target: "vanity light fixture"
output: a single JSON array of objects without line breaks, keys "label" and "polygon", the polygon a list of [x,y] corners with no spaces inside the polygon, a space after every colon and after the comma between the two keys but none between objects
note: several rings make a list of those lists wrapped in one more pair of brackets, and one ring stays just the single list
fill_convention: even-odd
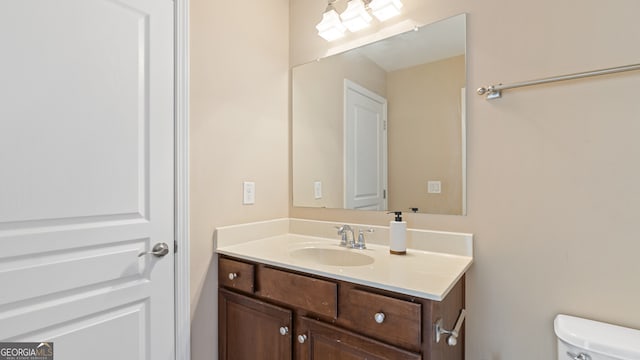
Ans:
[{"label": "vanity light fixture", "polygon": [[349,0],[346,10],[340,15],[343,24],[349,31],[354,32],[358,31],[369,26],[370,22],[372,21],[372,17],[368,13],[363,0]]},{"label": "vanity light fixture", "polygon": [[400,0],[372,0],[369,6],[371,9],[372,13],[378,20],[383,21],[400,14],[400,9],[404,6]]},{"label": "vanity light fixture", "polygon": [[371,13],[382,22],[400,14],[400,10],[403,6],[401,0],[348,0],[347,7],[345,11],[339,16],[333,5],[336,0],[328,0],[328,5],[324,13],[321,21],[316,26],[319,35],[328,41],[332,41],[342,37],[347,29],[353,33],[369,26],[372,20]]},{"label": "vanity light fixture", "polygon": [[343,25],[337,12],[333,6],[334,0],[329,0],[328,5],[323,15],[322,21],[315,26],[318,31],[318,35],[322,37],[328,41],[332,41],[337,39],[343,37],[346,30],[345,26]]}]

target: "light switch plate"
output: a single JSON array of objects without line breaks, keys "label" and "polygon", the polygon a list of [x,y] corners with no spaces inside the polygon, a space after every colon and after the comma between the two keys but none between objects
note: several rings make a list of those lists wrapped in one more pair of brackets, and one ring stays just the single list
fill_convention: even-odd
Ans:
[{"label": "light switch plate", "polygon": [[322,182],[320,181],[315,181],[314,184],[314,198],[317,199],[321,199],[322,197]]},{"label": "light switch plate", "polygon": [[428,181],[428,193],[437,193],[437,194],[441,193],[441,181]]},{"label": "light switch plate", "polygon": [[248,205],[255,204],[255,182],[243,182],[243,203],[244,205]]}]

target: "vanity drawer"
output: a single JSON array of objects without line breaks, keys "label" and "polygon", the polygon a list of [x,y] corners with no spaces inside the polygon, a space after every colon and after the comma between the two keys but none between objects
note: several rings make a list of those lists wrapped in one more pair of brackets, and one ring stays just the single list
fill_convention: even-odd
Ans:
[{"label": "vanity drawer", "polygon": [[231,288],[249,293],[253,293],[254,289],[254,265],[238,261],[225,258],[219,258],[219,265],[218,278],[220,286]]},{"label": "vanity drawer", "polygon": [[333,282],[278,270],[266,267],[260,267],[258,274],[258,288],[257,294],[262,297],[270,299],[320,315],[326,316],[330,318],[336,318],[337,314],[337,284]]},{"label": "vanity drawer", "polygon": [[351,287],[342,287],[340,295],[340,304],[339,323],[348,328],[380,340],[414,351],[420,351],[422,337],[421,332],[422,325],[421,304],[377,294]]}]

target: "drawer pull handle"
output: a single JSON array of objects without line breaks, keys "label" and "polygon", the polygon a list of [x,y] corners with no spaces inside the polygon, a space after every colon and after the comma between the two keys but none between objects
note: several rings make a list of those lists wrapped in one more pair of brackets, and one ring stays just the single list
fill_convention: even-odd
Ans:
[{"label": "drawer pull handle", "polygon": [[383,312],[379,312],[374,315],[374,320],[375,318],[376,323],[381,324],[384,322],[385,318],[385,314]]},{"label": "drawer pull handle", "polygon": [[236,273],[232,273],[234,272],[228,274],[228,276],[229,280],[233,280],[237,278],[238,276],[238,274]]},{"label": "drawer pull handle", "polygon": [[447,339],[447,344],[450,346],[457,346],[458,338],[461,328],[466,316],[466,309],[461,309],[460,313],[456,322],[453,330],[447,330],[443,328],[443,321],[441,318],[436,321],[435,327],[435,331],[436,343],[439,343],[441,337],[445,335],[449,335]]},{"label": "drawer pull handle", "polygon": [[279,333],[284,336],[285,335],[287,335],[289,331],[288,327],[284,326],[279,328]]},{"label": "drawer pull handle", "polygon": [[297,339],[300,344],[304,344],[305,343],[307,339],[307,335],[305,334],[300,334],[302,335],[298,335]]}]

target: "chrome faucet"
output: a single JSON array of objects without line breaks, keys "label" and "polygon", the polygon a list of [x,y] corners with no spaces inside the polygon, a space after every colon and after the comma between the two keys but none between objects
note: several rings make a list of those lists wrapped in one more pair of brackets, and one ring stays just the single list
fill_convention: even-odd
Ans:
[{"label": "chrome faucet", "polygon": [[[340,246],[344,246],[349,248],[353,248],[355,243],[355,237],[353,229],[348,225],[346,223],[345,225],[337,226],[336,229],[338,230],[337,234],[342,236],[341,237],[341,241]],[[351,238],[349,239],[348,235],[349,231],[351,234]]]},{"label": "chrome faucet", "polygon": [[[359,229],[358,241],[356,241],[354,228],[346,224],[340,226],[336,226],[337,231],[338,230],[337,234],[341,236],[341,241],[340,245],[348,248],[357,249],[366,249],[365,239],[364,232],[374,232],[374,230],[370,228],[366,230]],[[351,233],[351,237],[349,239],[348,233]]]}]

